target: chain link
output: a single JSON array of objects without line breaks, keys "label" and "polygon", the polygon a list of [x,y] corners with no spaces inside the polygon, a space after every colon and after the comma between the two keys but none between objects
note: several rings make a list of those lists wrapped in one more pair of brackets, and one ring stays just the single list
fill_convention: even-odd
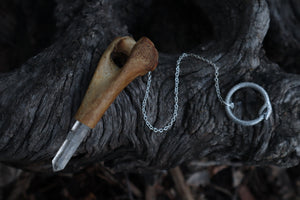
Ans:
[{"label": "chain link", "polygon": [[142,104],[142,108],[143,118],[146,123],[147,127],[151,130],[155,132],[163,133],[165,131],[169,130],[173,125],[176,120],[178,113],[178,94],[179,84],[180,66],[181,60],[187,57],[193,57],[207,63],[208,64],[214,67],[215,73],[215,79],[214,77],[215,84],[215,88],[219,101],[223,104],[232,107],[232,104],[227,104],[222,98],[219,86],[219,80],[218,78],[219,74],[218,70],[219,70],[215,63],[198,55],[190,53],[189,54],[185,53],[183,53],[178,59],[176,65],[175,79],[174,96],[174,109],[173,114],[169,122],[162,128],[157,128],[152,125],[149,121],[147,116],[146,107],[147,102],[149,95],[151,84],[152,79],[152,75],[151,72],[148,72],[148,77],[147,86],[144,98]]},{"label": "chain link", "polygon": [[146,106],[149,95],[151,84],[152,76],[151,72],[148,72],[148,77],[147,86],[144,98],[142,105],[142,109],[143,117],[146,123],[147,127],[151,130],[155,132],[163,133],[165,131],[169,130],[173,125],[176,120],[178,113],[178,96],[179,84],[180,66],[181,60],[184,58],[185,54],[185,53],[178,58],[176,66],[175,78],[174,97],[174,109],[173,114],[169,122],[162,128],[157,128],[155,127],[149,122],[146,111]]},{"label": "chain link", "polygon": [[215,90],[217,94],[217,96],[220,102],[224,105],[228,106],[232,108],[233,106],[233,104],[229,104],[224,101],[221,95],[221,93],[219,83],[219,69],[216,64],[209,60],[205,58],[195,54],[191,53],[188,54],[187,53],[185,57],[189,57],[187,56],[193,57],[202,61],[212,66],[213,68],[214,66],[215,74],[215,79],[214,77],[215,85]]}]

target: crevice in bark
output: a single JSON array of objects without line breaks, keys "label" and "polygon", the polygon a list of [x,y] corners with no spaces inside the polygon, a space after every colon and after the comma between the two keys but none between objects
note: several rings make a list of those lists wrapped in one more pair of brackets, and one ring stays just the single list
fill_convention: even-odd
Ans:
[{"label": "crevice in bark", "polygon": [[46,47],[50,45],[53,40],[56,28],[55,29],[54,10],[55,4],[53,0],[48,1],[38,0],[18,1],[2,0],[0,9],[1,15],[0,24],[1,28],[0,33],[0,72],[7,72],[21,66],[26,60],[40,52]]},{"label": "crevice in bark", "polygon": [[268,0],[268,4],[270,8],[270,15],[271,19],[270,24],[270,29],[269,29],[264,42],[264,47],[266,50],[266,54],[270,60],[277,63],[287,72],[300,74],[300,67],[299,69],[300,61],[300,47],[300,28],[299,24],[300,20],[300,2],[296,0],[283,1],[281,0]]},{"label": "crevice in bark", "polygon": [[135,38],[139,38],[142,36],[146,36],[152,39],[160,52],[171,53],[179,53],[190,50],[202,43],[207,43],[213,39],[214,35],[213,29],[209,19],[208,18],[206,13],[195,2],[188,0],[181,1],[177,0],[176,1],[168,0],[164,1],[154,0],[144,12],[138,17],[136,23],[129,27],[129,31]]}]

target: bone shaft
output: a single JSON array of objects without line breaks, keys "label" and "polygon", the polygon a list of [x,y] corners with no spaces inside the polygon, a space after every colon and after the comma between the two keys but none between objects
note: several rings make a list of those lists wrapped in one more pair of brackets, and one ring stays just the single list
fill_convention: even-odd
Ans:
[{"label": "bone shaft", "polygon": [[[101,96],[100,96],[91,104],[89,108],[90,112],[87,112],[86,117],[90,118],[99,119],[103,116],[105,112],[114,101],[117,97],[127,85],[135,79],[138,75],[139,74],[129,76],[124,73],[120,73],[120,76],[116,77],[116,78]],[[97,121],[93,122],[97,124]],[[94,123],[93,128],[95,125]]]}]

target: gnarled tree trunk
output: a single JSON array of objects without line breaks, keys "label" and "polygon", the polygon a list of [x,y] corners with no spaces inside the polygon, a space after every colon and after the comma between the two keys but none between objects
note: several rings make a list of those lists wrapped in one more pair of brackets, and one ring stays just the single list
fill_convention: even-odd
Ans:
[{"label": "gnarled tree trunk", "polygon": [[[201,61],[189,58],[182,62],[180,76],[178,117],[171,130],[163,134],[157,134],[148,130],[143,120],[141,112],[141,103],[146,89],[146,77],[136,79],[120,94],[93,131],[82,144],[65,170],[73,171],[92,163],[101,161],[117,170],[153,170],[173,167],[185,161],[204,158],[222,163],[237,162],[252,165],[264,165],[273,164],[285,167],[296,165],[300,159],[300,75],[284,72],[279,66],[268,59],[262,45],[268,29],[271,15],[271,26],[268,36],[267,50],[275,46],[279,48],[286,43],[294,53],[299,52],[299,28],[299,10],[286,10],[278,14],[275,8],[281,5],[294,4],[299,7],[298,1],[269,1],[269,6],[265,0],[247,1],[240,0],[216,1],[193,0],[185,1],[133,1],[113,0],[79,1],[57,1],[55,13],[57,24],[56,42],[30,59],[15,71],[0,74],[0,161],[22,168],[37,171],[51,171],[51,160],[62,143],[74,121],[73,117],[80,104],[101,54],[115,37],[134,34],[136,36],[146,35],[155,42],[160,52],[159,65],[153,73],[152,85],[148,105],[148,114],[151,122],[161,128],[171,116],[173,107],[174,72],[177,58],[183,52],[191,52],[211,60],[219,66],[221,91],[223,96],[237,83],[245,81],[255,82],[265,88],[269,94],[273,109],[271,119],[252,127],[244,127],[236,124],[229,119],[217,98],[214,86],[214,69]],[[236,101],[243,104],[236,109],[238,116],[255,117],[259,108],[257,95],[249,93],[239,96]],[[296,20],[294,25],[290,21],[288,27],[295,25],[289,38],[282,32],[277,32],[276,24],[280,25],[290,18],[283,16],[290,11]],[[283,57],[278,62],[285,63],[284,58],[293,54],[279,51],[275,51]],[[288,68],[298,63],[289,57],[291,61]],[[288,43],[278,41],[276,37],[287,39]]]}]

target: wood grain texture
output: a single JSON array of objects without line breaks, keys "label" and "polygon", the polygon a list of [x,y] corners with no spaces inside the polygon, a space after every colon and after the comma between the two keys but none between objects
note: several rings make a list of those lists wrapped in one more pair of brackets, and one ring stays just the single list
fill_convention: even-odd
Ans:
[{"label": "wood grain texture", "polygon": [[[250,1],[238,0],[218,1],[193,0],[185,2],[207,18],[212,33],[205,42],[194,43],[194,48],[190,48],[188,52],[196,53],[216,63],[220,68],[220,83],[223,96],[238,82],[251,81],[261,85],[269,94],[273,109],[273,113],[270,120],[253,127],[243,127],[235,124],[227,117],[223,106],[218,102],[214,87],[214,71],[212,67],[195,59],[188,58],[182,62],[180,76],[178,117],[172,129],[161,135],[150,132],[142,120],[141,104],[146,88],[146,77],[136,79],[125,88],[106,112],[93,131],[80,146],[75,156],[68,165],[67,171],[75,171],[86,165],[101,161],[116,170],[138,171],[155,170],[173,167],[185,161],[203,159],[223,163],[236,162],[252,165],[267,165],[272,164],[284,167],[289,167],[298,164],[300,159],[300,78],[298,74],[286,73],[279,66],[268,59],[262,45],[270,24],[270,8],[265,0],[256,0]],[[51,160],[66,136],[71,125],[74,121],[73,117],[81,102],[101,55],[113,38],[130,34],[138,21],[153,11],[152,1],[126,1],[120,0],[104,1],[78,1],[58,1],[55,14],[57,22],[57,39],[52,45],[30,59],[15,71],[0,74],[0,161],[22,168],[37,171],[51,171]],[[176,61],[180,53],[168,53],[160,52],[158,68],[153,72],[152,85],[147,108],[149,119],[156,126],[161,127],[171,117],[173,102],[174,76]],[[250,93],[238,95],[237,100],[241,105],[236,111],[237,115],[254,117],[259,107],[258,98]],[[173,29],[189,22],[182,18],[173,21],[163,17],[160,35],[167,34],[172,38],[179,34],[180,45],[189,36]],[[180,11],[171,11],[172,7],[163,6],[165,15],[170,16],[181,15]],[[200,17],[189,24],[197,31],[204,19]],[[156,45],[161,42],[153,40]],[[178,0],[171,5],[179,4]],[[187,10],[183,15],[189,15]]]}]

